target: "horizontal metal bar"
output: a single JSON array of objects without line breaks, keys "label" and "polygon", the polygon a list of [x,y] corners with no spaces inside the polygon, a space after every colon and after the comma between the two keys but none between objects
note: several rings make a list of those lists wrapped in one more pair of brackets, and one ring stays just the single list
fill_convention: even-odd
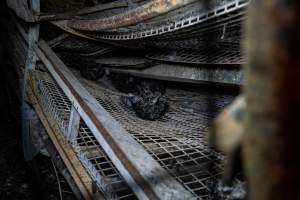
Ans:
[{"label": "horizontal metal bar", "polygon": [[233,85],[237,86],[242,85],[243,79],[242,71],[238,68],[234,67],[218,67],[200,66],[196,66],[177,64],[176,65],[163,63],[155,66],[143,69],[127,69],[109,68],[110,71],[120,73],[130,74],[135,76],[149,78],[154,79],[171,81],[189,83],[201,84],[206,83],[210,84]]},{"label": "horizontal metal bar", "polygon": [[109,115],[109,114],[85,88],[79,83],[75,77],[44,41],[41,41],[35,49],[37,54],[40,58],[56,81],[76,108],[81,117],[93,133],[95,137],[129,185],[140,199],[194,199],[196,198],[171,176],[147,153],[145,149],[132,138],[116,120]]}]

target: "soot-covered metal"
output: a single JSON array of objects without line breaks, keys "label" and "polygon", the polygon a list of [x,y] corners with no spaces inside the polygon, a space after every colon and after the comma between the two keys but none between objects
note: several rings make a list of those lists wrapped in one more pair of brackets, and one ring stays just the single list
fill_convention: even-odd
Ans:
[{"label": "soot-covered metal", "polygon": [[[11,14],[11,30],[12,56],[20,78],[25,80],[22,85],[23,91],[21,102],[29,104],[40,119],[49,137],[65,165],[64,169],[69,172],[62,175],[73,178],[67,180],[74,193],[77,198],[94,199],[103,197],[110,199],[244,199],[246,186],[241,174],[237,177],[233,177],[231,185],[225,185],[222,179],[226,157],[208,145],[206,137],[211,122],[222,109],[231,103],[238,94],[238,88],[244,79],[240,70],[246,59],[241,49],[242,27],[246,17],[246,10],[251,0],[214,0],[210,1],[180,0],[120,0],[114,1],[90,0],[20,1],[9,1],[8,6],[16,12]],[[47,151],[47,147],[42,147],[43,151]],[[20,63],[26,66],[21,68]]]}]

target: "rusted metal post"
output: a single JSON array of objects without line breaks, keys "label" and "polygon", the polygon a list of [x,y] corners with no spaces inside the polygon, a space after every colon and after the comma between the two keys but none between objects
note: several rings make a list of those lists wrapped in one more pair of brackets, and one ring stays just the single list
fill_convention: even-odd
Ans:
[{"label": "rusted metal post", "polygon": [[300,199],[300,193],[300,93],[300,1],[296,0],[279,0],[275,1],[269,0],[264,1],[254,0],[251,6],[249,20],[247,26],[247,38],[246,47],[249,60],[246,69],[246,75],[247,77],[245,89],[247,108],[245,123],[245,136],[242,148],[246,175],[249,185],[249,200],[257,200]]}]

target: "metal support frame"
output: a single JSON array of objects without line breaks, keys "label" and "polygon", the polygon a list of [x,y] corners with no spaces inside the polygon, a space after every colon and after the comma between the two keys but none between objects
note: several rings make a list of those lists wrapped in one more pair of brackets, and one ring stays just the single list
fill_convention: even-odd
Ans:
[{"label": "metal support frame", "polygon": [[151,19],[157,16],[171,11],[196,1],[197,0],[184,0],[186,1],[178,0],[173,0],[171,3],[167,0],[154,0],[146,3],[140,6],[125,12],[126,13],[121,13],[101,19],[96,19],[88,20],[90,19],[80,20],[73,20],[69,21],[68,25],[73,28],[78,30],[91,31],[98,31],[117,28],[123,27],[135,24],[146,20]]},{"label": "metal support frame", "polygon": [[178,65],[172,65],[163,63],[155,66],[143,69],[129,69],[123,70],[125,69],[119,69],[115,68],[115,69],[110,68],[109,70],[113,72],[129,74],[136,76],[154,79],[172,81],[180,82],[201,84],[205,83],[209,83],[225,85],[242,85],[243,75],[239,68],[214,68],[207,66],[202,67],[202,66]]},{"label": "metal support frame", "polygon": [[145,149],[124,130],[115,119],[113,119],[101,105],[97,101],[77,80],[74,76],[59,58],[55,54],[45,42],[41,41],[36,48],[36,52],[49,71],[52,76],[65,93],[77,110],[81,118],[88,126],[96,139],[115,165],[128,184],[140,199],[194,199],[196,198],[172,177],[147,153]]},{"label": "metal support frame", "polygon": [[[31,75],[28,82],[27,93],[28,97],[47,132],[47,133],[51,140],[49,144],[50,151],[56,151],[58,152],[66,167],[68,172],[61,172],[64,174],[70,174],[73,179],[69,181],[74,181],[80,192],[83,198],[88,200],[93,199],[104,199],[101,193],[93,193],[92,188],[91,179],[85,168],[81,164],[73,150],[71,149],[71,145],[67,144],[63,139],[63,132],[57,124],[55,124],[53,118],[47,118],[47,114],[50,112],[44,112],[44,106],[40,102],[36,90],[32,77]],[[67,177],[68,184],[73,185],[73,183],[69,182]]]},{"label": "metal support frame", "polygon": [[[188,28],[197,26],[202,31],[208,29],[207,26],[201,27],[200,26],[213,19],[218,20],[227,21],[234,15],[238,16],[242,19],[243,12],[242,10],[250,4],[251,0],[231,0],[233,1],[228,1],[224,4],[218,5],[218,1],[212,1],[215,5],[210,9],[198,11],[198,10],[192,15],[188,17],[184,17],[176,22],[176,20],[171,23],[169,22],[161,24],[154,26],[147,24],[149,23],[144,22],[144,25],[147,27],[146,30],[142,29],[137,29],[136,31],[132,31],[132,29],[128,29],[128,31],[120,31],[117,29],[112,32],[104,32],[102,33],[98,32],[95,34],[86,34],[89,36],[96,39],[102,39],[115,41],[143,39],[155,36],[165,36],[168,38],[173,37],[178,34],[182,34],[185,32],[192,32],[193,30]],[[200,3],[200,6],[196,4],[196,7],[206,8],[205,3]],[[74,28],[74,27],[66,25],[66,27],[62,27],[67,31],[71,32],[67,27]],[[72,21],[69,23],[74,23],[77,21],[73,22]],[[74,31],[76,30],[70,29]],[[234,13],[236,14],[229,14]],[[67,22],[64,23],[68,24]]]},{"label": "metal support frame", "polygon": [[[37,42],[39,38],[39,24],[32,24],[34,25],[30,25],[27,35],[24,35],[25,31],[21,32],[22,35],[25,36],[28,47],[27,57],[26,57],[24,74],[21,88],[22,88],[21,94],[22,98],[22,104],[21,108],[22,118],[22,137],[24,154],[25,160],[32,160],[35,155],[36,155],[38,150],[36,150],[32,144],[30,136],[30,123],[31,117],[30,112],[32,112],[30,107],[26,101],[26,87],[28,74],[28,70],[34,69],[36,64],[37,58],[37,57],[34,50],[34,46]],[[31,0],[30,2],[32,11],[39,12],[40,8],[40,1],[38,0]]]},{"label": "metal support frame", "polygon": [[73,144],[76,140],[77,135],[78,133],[80,122],[80,116],[78,112],[74,106],[72,106],[70,117],[68,129],[67,135],[66,137],[71,144]]}]

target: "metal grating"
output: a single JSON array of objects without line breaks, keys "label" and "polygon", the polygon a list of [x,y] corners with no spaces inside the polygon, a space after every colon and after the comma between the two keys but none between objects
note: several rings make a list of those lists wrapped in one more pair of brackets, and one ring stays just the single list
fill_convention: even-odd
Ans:
[{"label": "metal grating", "polygon": [[241,52],[241,51],[238,47],[234,47],[234,45],[225,47],[223,46],[212,45],[203,46],[199,47],[200,48],[196,50],[190,49],[183,49],[174,51],[170,50],[163,50],[156,53],[149,54],[145,57],[155,60],[163,61],[180,63],[197,64],[201,64],[208,65],[212,64],[219,65],[241,65],[245,63],[245,59]]},{"label": "metal grating", "polygon": [[125,181],[121,176],[115,167],[93,135],[88,127],[82,122],[79,131],[79,135],[78,135],[76,147],[80,149],[79,154],[80,159],[88,170],[93,180],[98,181],[102,176],[103,181],[102,185],[105,185],[105,187],[102,187],[103,192],[111,195],[105,195],[110,199],[137,199]]},{"label": "metal grating", "polygon": [[177,21],[172,22],[168,22],[167,24],[151,27],[151,26],[144,30],[137,29],[137,31],[132,31],[134,28],[130,28],[127,32],[118,31],[120,32],[108,32],[94,33],[88,34],[89,36],[100,39],[115,40],[131,40],[151,37],[165,35],[166,33],[170,33],[165,37],[173,37],[178,34],[182,35],[188,32],[189,36],[191,32],[196,35],[195,31],[196,29],[197,33],[202,32],[206,27],[210,27],[221,23],[224,25],[233,19],[239,18],[239,22],[244,14],[244,8],[249,4],[250,0],[231,0],[213,8],[206,11],[199,11],[188,17]]},{"label": "metal grating", "polygon": [[[100,189],[108,199],[137,199],[133,193],[119,173],[105,153],[91,132],[87,127],[84,122],[81,121],[78,135],[76,141],[72,146],[82,164]],[[65,135],[67,132],[71,109],[72,105],[65,94],[63,92],[46,73],[36,72],[35,75],[38,85],[39,93],[43,104],[43,108],[52,116],[62,131]]]},{"label": "metal grating", "polygon": [[148,121],[136,117],[133,111],[127,109],[120,99],[121,93],[109,90],[105,88],[82,79],[81,82],[85,84],[86,88],[93,94],[101,105],[142,145],[160,164],[164,168],[190,191],[197,196],[203,199],[209,199],[210,189],[211,184],[220,178],[223,168],[223,156],[208,147],[205,142],[204,135],[209,122],[218,111],[233,100],[233,96],[206,93],[190,92],[179,90],[167,90],[167,98],[170,103],[170,107],[165,116],[158,120],[154,121]]},{"label": "metal grating", "polygon": [[[124,94],[110,90],[80,78],[79,79],[104,108],[159,162],[162,167],[164,168],[190,191],[200,198],[209,199],[210,189],[211,183],[217,181],[222,173],[223,167],[223,156],[211,149],[205,144],[204,135],[209,122],[218,111],[232,100],[234,96],[226,95],[204,93],[171,89],[167,89],[167,97],[170,103],[169,109],[165,116],[156,121],[147,121],[136,117],[133,111],[129,110],[122,102],[119,98]],[[80,160],[85,167],[92,178],[109,199],[135,199],[134,195],[102,149],[90,131],[82,121],[77,139],[73,146]],[[49,76],[41,73],[36,78],[38,81],[38,85],[45,109],[52,114],[64,132],[68,129],[68,119],[70,115],[71,103]]]}]

